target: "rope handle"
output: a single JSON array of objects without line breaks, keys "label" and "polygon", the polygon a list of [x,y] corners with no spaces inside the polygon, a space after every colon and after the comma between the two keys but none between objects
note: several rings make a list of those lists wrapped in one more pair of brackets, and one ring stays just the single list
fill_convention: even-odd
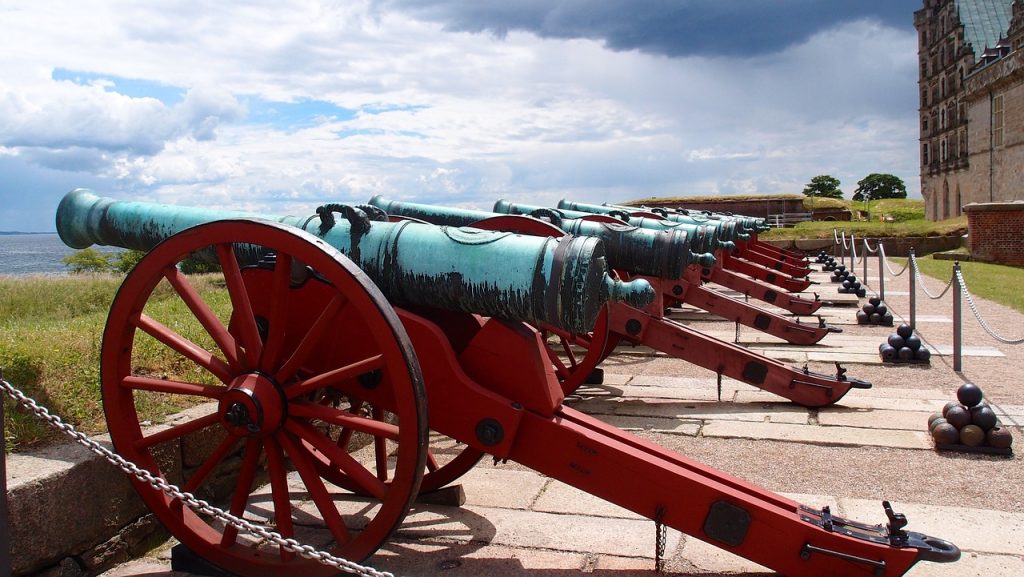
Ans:
[{"label": "rope handle", "polygon": [[546,219],[550,221],[552,225],[561,228],[561,224],[565,214],[556,209],[548,208],[539,208],[530,212],[529,216],[540,219]]}]

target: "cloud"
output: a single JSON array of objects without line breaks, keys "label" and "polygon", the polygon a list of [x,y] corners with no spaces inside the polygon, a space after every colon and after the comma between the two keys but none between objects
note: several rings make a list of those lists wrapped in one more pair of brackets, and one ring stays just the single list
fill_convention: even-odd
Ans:
[{"label": "cloud", "polygon": [[[886,17],[834,18],[824,27],[793,21],[786,41],[769,50],[709,53],[617,47],[602,32],[620,3],[603,10],[584,2],[554,4],[566,14],[546,20],[556,30],[563,20],[591,25],[596,33],[553,34],[522,25],[506,26],[504,36],[474,33],[397,3],[270,3],[256,10],[223,3],[211,7],[113,2],[92,9],[70,2],[65,19],[49,19],[29,6],[0,16],[0,48],[18,58],[0,82],[0,161],[25,175],[18,189],[0,182],[0,199],[33,188],[43,197],[66,189],[68,174],[110,196],[305,215],[322,202],[364,202],[374,194],[486,209],[499,197],[545,203],[563,197],[605,201],[651,195],[750,192],[799,192],[812,176],[830,172],[850,186],[869,172],[891,172],[906,179],[912,195],[917,190],[916,39],[912,30],[888,25]],[[547,11],[547,3],[509,3],[507,10]],[[800,1],[783,0],[775,27],[787,31],[782,19]],[[565,15],[588,6],[595,9],[590,21]],[[0,206],[0,229],[11,228],[9,213]],[[423,10],[455,9],[436,1]],[[638,8],[654,20],[654,3]],[[865,11],[836,7],[841,16]],[[735,32],[727,27],[716,30],[724,38]],[[648,23],[655,39],[659,23]]]},{"label": "cloud", "polygon": [[912,12],[920,7],[920,1],[899,0],[704,0],[534,0],[515,2],[496,0],[461,1],[457,0],[378,0],[378,9],[403,11],[417,17],[443,23],[448,30],[491,33],[503,38],[511,31],[526,31],[545,38],[569,39],[582,38],[601,41],[611,50],[635,50],[667,56],[746,56],[777,51],[804,41],[819,30],[855,20],[872,18],[892,27],[911,28]]}]

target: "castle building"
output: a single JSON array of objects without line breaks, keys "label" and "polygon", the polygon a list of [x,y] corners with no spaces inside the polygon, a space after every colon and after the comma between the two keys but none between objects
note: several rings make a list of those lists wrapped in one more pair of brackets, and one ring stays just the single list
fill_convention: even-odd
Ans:
[{"label": "castle building", "polygon": [[959,216],[965,204],[1024,200],[1024,38],[1024,0],[924,0],[924,7],[913,15],[919,41],[920,135],[921,187],[928,219],[937,220]]}]

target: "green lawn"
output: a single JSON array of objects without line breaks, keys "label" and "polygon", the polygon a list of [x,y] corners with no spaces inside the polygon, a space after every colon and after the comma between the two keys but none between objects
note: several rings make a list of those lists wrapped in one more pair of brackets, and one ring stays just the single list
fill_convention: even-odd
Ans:
[{"label": "green lawn", "polygon": [[[1019,287],[1024,286],[1024,268],[1003,265],[966,261],[960,263],[963,278],[968,290],[972,295],[984,298],[1010,307],[1024,313],[1024,294]],[[921,273],[937,280],[944,284],[951,278],[954,262],[946,260],[937,260],[929,256],[917,258]],[[901,267],[906,262],[906,258],[889,258]]]},{"label": "green lawn", "polygon": [[[0,365],[4,378],[69,422],[91,433],[105,431],[99,384],[99,358],[102,335],[108,310],[122,278],[114,275],[72,275],[65,277],[0,277]],[[13,409],[11,401],[5,396],[6,416],[4,430],[7,450],[23,448],[48,441],[57,435],[33,416]],[[154,373],[175,375],[178,367],[192,366],[167,348],[142,341],[132,359],[136,367]],[[167,287],[157,293],[147,306],[146,313],[163,318],[192,318],[184,303]],[[213,308],[227,308],[226,290],[218,286],[219,275],[192,277],[194,285]],[[182,408],[155,402],[143,409],[145,418],[157,418]],[[206,336],[188,327],[174,327],[200,344]],[[209,377],[204,375],[184,375],[196,379]]]}]

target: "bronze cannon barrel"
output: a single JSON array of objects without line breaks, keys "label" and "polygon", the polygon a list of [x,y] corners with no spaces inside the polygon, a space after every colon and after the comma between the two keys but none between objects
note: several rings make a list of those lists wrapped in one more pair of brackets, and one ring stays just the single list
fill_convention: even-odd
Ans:
[{"label": "bronze cannon barrel", "polygon": [[[604,243],[609,266],[622,271],[665,278],[679,278],[691,262],[698,262],[705,266],[714,265],[713,255],[691,254],[691,239],[686,229],[677,227],[659,231],[647,230],[634,226],[567,218],[562,218],[558,211],[550,211],[541,217],[567,234],[600,238]],[[466,226],[491,218],[505,216],[501,213],[409,202],[389,200],[377,194],[368,203],[390,214],[420,219],[437,225]]]},{"label": "bronze cannon barrel", "polygon": [[[653,300],[655,291],[644,281],[620,282],[608,276],[603,244],[597,238],[568,236],[556,239],[456,227],[441,227],[413,222],[392,223],[372,220],[362,211],[346,205],[328,205],[328,210],[319,210],[322,218],[266,215],[246,211],[218,210],[101,198],[89,190],[77,189],[67,194],[58,206],[56,222],[59,235],[68,246],[79,248],[100,244],[147,251],[175,233],[203,223],[227,219],[255,218],[288,224],[318,235],[357,264],[394,304],[423,305],[555,326],[580,333],[591,329],[602,306],[609,300],[622,300],[641,307]],[[333,220],[334,209],[347,217]],[[239,259],[252,259],[259,255],[241,254]]]},{"label": "bronze cannon barrel", "polygon": [[[695,253],[712,255],[717,250],[732,251],[735,247],[734,243],[719,238],[720,228],[717,224],[707,225],[701,224],[679,223],[667,220],[633,215],[620,211],[606,216],[619,219],[630,225],[649,230],[660,231],[682,230],[686,232],[691,241],[691,251]],[[564,218],[575,219],[584,219],[588,217],[593,217],[596,213],[560,208],[552,208],[520,203],[513,203],[502,199],[497,201],[493,208],[494,212],[504,214],[530,215],[542,211],[554,211]],[[701,262],[702,266],[710,266],[714,264],[713,260],[708,265]]]}]

